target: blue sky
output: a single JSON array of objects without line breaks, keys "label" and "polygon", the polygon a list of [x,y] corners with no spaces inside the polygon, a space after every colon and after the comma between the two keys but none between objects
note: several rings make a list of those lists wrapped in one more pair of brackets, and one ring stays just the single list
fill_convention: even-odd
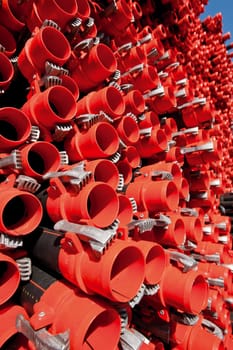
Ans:
[{"label": "blue sky", "polygon": [[208,4],[205,8],[205,12],[201,16],[202,19],[210,15],[212,16],[219,12],[221,12],[223,16],[223,33],[230,32],[231,32],[231,38],[229,42],[233,41],[233,0],[209,0]]}]

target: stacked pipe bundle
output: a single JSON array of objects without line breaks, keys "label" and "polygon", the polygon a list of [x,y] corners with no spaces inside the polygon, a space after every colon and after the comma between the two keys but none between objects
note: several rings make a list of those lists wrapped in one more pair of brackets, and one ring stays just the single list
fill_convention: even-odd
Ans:
[{"label": "stacked pipe bundle", "polygon": [[208,0],[89,1],[85,0],[2,0],[0,6],[0,203],[0,349],[125,350],[165,349],[180,350],[229,350],[233,348],[232,326],[233,296],[232,271],[233,255],[231,229],[232,183],[232,69],[230,33],[223,34],[221,14],[199,20]]}]

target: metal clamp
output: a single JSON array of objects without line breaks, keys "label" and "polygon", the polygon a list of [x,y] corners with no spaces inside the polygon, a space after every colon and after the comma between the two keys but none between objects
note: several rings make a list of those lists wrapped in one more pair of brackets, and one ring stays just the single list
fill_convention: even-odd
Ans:
[{"label": "metal clamp", "polygon": [[65,171],[51,172],[46,173],[43,177],[43,180],[45,180],[53,178],[61,178],[62,183],[69,183],[73,185],[78,187],[79,191],[80,190],[89,182],[92,173],[89,171],[85,171],[84,168],[84,162],[80,162],[77,166],[71,169]]},{"label": "metal clamp", "polygon": [[37,142],[39,140],[40,134],[40,130],[38,126],[32,126],[31,129],[31,133],[29,138],[29,142],[32,143]]},{"label": "metal clamp", "polygon": [[171,180],[173,179],[173,175],[170,172],[161,170],[153,170],[150,172],[150,176],[153,178],[157,178],[158,177],[162,179],[163,180]]},{"label": "metal clamp", "polygon": [[188,134],[198,135],[199,129],[199,127],[195,127],[191,128],[188,128],[184,130],[179,131],[172,133],[172,138],[179,136],[185,135]]},{"label": "metal clamp", "polygon": [[181,148],[181,152],[182,154],[186,154],[195,152],[200,151],[213,151],[214,149],[214,145],[212,141],[208,142],[204,144],[198,145],[197,146],[185,147]]},{"label": "metal clamp", "polygon": [[56,76],[69,75],[69,71],[66,69],[51,62],[47,61],[45,63],[45,70],[46,76]]},{"label": "metal clamp", "polygon": [[157,96],[161,97],[165,95],[165,91],[163,86],[161,86],[157,87],[158,88],[152,90],[146,94],[145,94],[142,96],[146,99],[148,99],[152,97]]},{"label": "metal clamp", "polygon": [[120,338],[120,342],[122,350],[139,350],[143,344],[147,344],[146,345],[150,344],[150,343],[149,339],[145,337],[145,336],[135,329],[131,328],[127,328]]},{"label": "metal clamp", "polygon": [[219,327],[214,323],[209,320],[205,319],[203,319],[202,322],[202,326],[208,328],[209,331],[217,337],[222,340],[224,339],[224,335],[223,332],[220,327]]},{"label": "metal clamp", "polygon": [[53,137],[53,141],[58,142],[60,142],[64,140],[64,139],[72,129],[72,125],[70,124],[63,124],[61,125],[56,125],[54,129],[52,137]]},{"label": "metal clamp", "polygon": [[20,277],[21,281],[29,281],[32,273],[32,266],[31,259],[28,257],[21,257],[23,258],[16,259],[16,262],[20,273]]},{"label": "metal clamp", "polygon": [[142,72],[145,66],[144,63],[142,63],[140,64],[135,66],[131,68],[122,74],[121,73],[121,77],[124,77],[128,75],[138,74]]},{"label": "metal clamp", "polygon": [[123,174],[119,173],[119,178],[117,188],[117,192],[122,192],[124,188],[124,178]]},{"label": "metal clamp", "polygon": [[190,326],[194,326],[199,320],[199,315],[190,314],[188,313],[180,312],[176,310],[173,310],[173,314],[176,322],[177,321],[179,323]]},{"label": "metal clamp", "polygon": [[16,329],[21,333],[34,344],[37,350],[70,350],[69,332],[68,330],[63,333],[58,334],[54,335],[50,334],[45,328],[35,331],[31,326],[28,320],[25,319],[23,315],[19,314],[16,319]]},{"label": "metal clamp", "polygon": [[8,248],[11,249],[15,249],[23,246],[23,239],[20,237],[8,236],[8,235],[4,233],[0,233],[0,247]]},{"label": "metal clamp", "polygon": [[183,266],[183,272],[188,272],[188,271],[196,269],[198,264],[196,260],[192,257],[185,254],[181,253],[177,251],[171,251],[167,250],[168,254],[169,252],[170,259],[181,263]]},{"label": "metal clamp", "polygon": [[180,212],[181,212],[182,215],[187,216],[192,216],[197,217],[198,215],[198,213],[196,209],[188,208],[181,208]]},{"label": "metal clamp", "polygon": [[50,27],[52,27],[60,31],[61,31],[61,27],[54,21],[50,19],[45,19],[41,26],[41,28]]},{"label": "metal clamp", "polygon": [[77,234],[81,241],[88,242],[93,251],[97,254],[103,254],[104,252],[115,237],[116,235],[116,230],[115,226],[114,228],[101,229],[91,226],[87,225],[83,225],[72,223],[66,220],[60,220],[54,225],[54,229],[57,230],[65,232],[72,232]]},{"label": "metal clamp", "polygon": [[160,285],[158,284],[154,284],[156,285],[146,285],[145,292],[144,290],[144,295],[151,296],[155,295],[156,294],[157,294],[160,289]]},{"label": "metal clamp", "polygon": [[20,175],[16,178],[15,183],[15,187],[19,189],[20,190],[22,190],[33,193],[37,192],[40,188],[41,186],[37,181],[37,180],[31,177],[24,175]]},{"label": "metal clamp", "polygon": [[3,157],[5,158],[0,159],[0,168],[3,168],[8,166],[12,166],[16,169],[22,169],[22,165],[21,154],[19,150],[13,150],[9,156]]},{"label": "metal clamp", "polygon": [[135,297],[131,300],[129,302],[130,307],[133,308],[138,304],[139,304],[143,297],[145,292],[146,287],[145,284],[142,284]]}]

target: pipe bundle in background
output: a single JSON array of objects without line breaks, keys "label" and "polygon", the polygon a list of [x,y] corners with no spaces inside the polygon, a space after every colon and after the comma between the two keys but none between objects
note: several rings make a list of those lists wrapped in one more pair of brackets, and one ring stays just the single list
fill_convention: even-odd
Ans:
[{"label": "pipe bundle in background", "polygon": [[204,11],[207,0],[109,1],[63,0],[3,0],[0,5],[0,274],[0,349],[125,350],[197,350],[229,350],[233,348],[232,326],[233,294],[233,256],[231,228],[233,214],[232,157],[232,70],[230,34],[222,32],[222,17],[220,13],[201,21],[199,17]]}]

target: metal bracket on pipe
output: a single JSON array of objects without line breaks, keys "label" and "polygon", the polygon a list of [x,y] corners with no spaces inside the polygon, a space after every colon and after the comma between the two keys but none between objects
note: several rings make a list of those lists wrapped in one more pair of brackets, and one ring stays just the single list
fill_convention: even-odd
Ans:
[{"label": "metal bracket on pipe", "polygon": [[227,232],[227,224],[224,220],[223,222],[216,223],[215,226],[217,228],[220,230],[225,232],[226,230]]},{"label": "metal bracket on pipe", "polygon": [[191,241],[190,240],[186,240],[183,245],[181,245],[178,247],[184,251],[190,251],[197,248],[197,245]]},{"label": "metal bracket on pipe", "polygon": [[91,226],[86,225],[82,225],[74,223],[70,223],[69,221],[65,220],[60,220],[54,225],[54,229],[57,230],[65,232],[71,232],[76,233],[79,237],[81,241],[88,242],[93,251],[98,255],[100,255],[104,253],[104,252],[115,237],[116,235],[116,228],[112,229],[110,228],[106,229],[102,229]]},{"label": "metal bracket on pipe", "polygon": [[145,94],[142,96],[146,99],[148,99],[152,97],[157,96],[161,97],[165,95],[165,91],[163,86],[159,86],[158,88],[152,90],[146,94]]},{"label": "metal bracket on pipe", "polygon": [[120,342],[122,350],[139,350],[143,344],[143,343],[148,345],[150,343],[149,339],[135,329],[129,328],[127,328],[120,338]]},{"label": "metal bracket on pipe", "polygon": [[162,179],[163,180],[171,180],[173,179],[173,175],[170,172],[161,170],[154,170],[150,172],[150,176],[153,178],[157,178],[158,177]]},{"label": "metal bracket on pipe", "polygon": [[108,159],[112,161],[114,164],[118,162],[120,160],[121,156],[122,155],[118,152],[117,152],[114,154],[109,158]]},{"label": "metal bracket on pipe", "polygon": [[82,19],[78,18],[73,19],[69,24],[69,27],[71,31],[71,33],[74,37],[80,30],[80,28],[82,24]]},{"label": "metal bracket on pipe", "polygon": [[151,137],[152,131],[152,127],[147,127],[149,128],[140,129],[139,132],[140,135],[145,137],[149,137],[147,138]]},{"label": "metal bracket on pipe", "polygon": [[214,150],[214,145],[212,141],[208,142],[204,144],[195,146],[188,147],[185,147],[181,148],[181,153],[184,154],[191,153],[199,151],[210,151],[210,152]]},{"label": "metal bracket on pipe", "polygon": [[135,213],[137,212],[138,208],[137,209],[137,204],[136,200],[132,197],[129,198],[129,199],[131,203],[132,208],[132,212]]},{"label": "metal bracket on pipe", "polygon": [[69,75],[69,71],[66,69],[51,62],[47,61],[45,63],[45,70],[46,76],[56,76]]},{"label": "metal bracket on pipe", "polygon": [[120,54],[127,52],[129,52],[133,46],[132,42],[128,42],[130,43],[127,43],[121,46],[117,49],[117,52]]},{"label": "metal bracket on pipe", "polygon": [[122,192],[124,188],[124,178],[123,174],[119,173],[119,179],[117,187],[117,192]]},{"label": "metal bracket on pipe", "polygon": [[1,43],[0,45],[0,52],[4,53],[6,50],[6,49]]},{"label": "metal bracket on pipe", "polygon": [[32,126],[31,129],[31,133],[29,138],[29,142],[33,143],[38,141],[40,136],[40,131],[39,127],[35,126]]},{"label": "metal bracket on pipe", "polygon": [[33,193],[37,192],[40,188],[41,186],[37,181],[37,180],[31,177],[24,175],[20,175],[16,178],[15,183],[15,187],[19,189],[20,190],[22,190]]},{"label": "metal bracket on pipe", "polygon": [[209,320],[205,319],[203,319],[202,322],[202,326],[207,327],[209,331],[217,337],[222,340],[224,339],[224,335],[220,327],[219,327],[214,323]]},{"label": "metal bracket on pipe", "polygon": [[[148,59],[157,57],[159,53],[158,51],[154,46],[154,49],[153,47],[147,55],[147,57]],[[164,74],[163,77],[164,78],[165,78]],[[162,72],[165,74],[167,73]],[[168,74],[167,75],[168,77]],[[161,75],[160,76],[161,78]]]},{"label": "metal bracket on pipe", "polygon": [[64,139],[72,129],[72,125],[70,124],[60,124],[55,126],[52,137],[53,137],[53,141],[58,142],[60,142],[64,140]]},{"label": "metal bracket on pipe", "polygon": [[219,236],[218,241],[219,243],[223,244],[227,244],[229,240],[229,237],[226,235],[221,235],[223,236]]},{"label": "metal bracket on pipe", "polygon": [[200,261],[204,260],[210,262],[214,262],[218,264],[220,263],[220,255],[218,253],[209,255],[205,255],[197,253],[192,253],[192,256],[195,260]]},{"label": "metal bracket on pipe", "polygon": [[192,216],[197,217],[198,215],[198,213],[196,209],[188,208],[181,208],[180,212],[181,212],[182,215],[187,216]]},{"label": "metal bracket on pipe", "polygon": [[40,86],[44,86],[46,89],[53,86],[57,85],[61,85],[62,83],[62,79],[57,76],[50,75],[46,75],[44,76],[40,79],[39,84]]},{"label": "metal bracket on pipe", "polygon": [[41,28],[48,27],[52,27],[60,31],[61,31],[61,29],[59,25],[54,21],[50,19],[45,19],[41,26]]},{"label": "metal bracket on pipe", "polygon": [[31,259],[28,257],[21,257],[23,258],[16,259],[16,263],[17,263],[20,274],[20,277],[21,281],[29,281],[32,273],[32,268]]},{"label": "metal bracket on pipe", "polygon": [[186,325],[193,326],[199,321],[199,315],[197,315],[186,313],[180,312],[176,310],[173,311],[173,312],[175,320],[179,323]]},{"label": "metal bracket on pipe", "polygon": [[19,150],[13,150],[9,156],[3,157],[5,158],[0,159],[0,168],[3,168],[8,166],[12,166],[16,169],[22,169],[22,165],[21,154]]},{"label": "metal bracket on pipe", "polygon": [[[110,85],[114,83],[116,83],[116,81],[118,81],[121,77],[121,73],[119,69],[117,69],[110,77]],[[120,87],[119,84],[118,86]]]},{"label": "metal bracket on pipe", "polygon": [[28,320],[25,319],[23,315],[19,314],[16,319],[16,329],[21,333],[34,344],[37,350],[70,350],[69,332],[68,330],[63,333],[58,334],[54,335],[50,334],[45,328],[35,331],[31,326]]},{"label": "metal bracket on pipe", "polygon": [[128,229],[131,230],[135,229],[136,228],[138,229],[140,234],[141,234],[147,231],[151,231],[155,226],[160,227],[166,228],[171,222],[170,218],[162,214],[160,214],[154,218],[150,218],[138,220],[134,220],[129,223],[128,225]]},{"label": "metal bracket on pipe", "polygon": [[139,304],[143,297],[145,292],[146,287],[145,284],[142,284],[135,297],[131,300],[129,302],[130,307],[133,308],[138,304]]},{"label": "metal bracket on pipe", "polygon": [[157,294],[160,289],[160,285],[158,284],[154,284],[156,285],[146,285],[145,292],[144,290],[144,295],[151,296],[155,295],[156,294]]},{"label": "metal bracket on pipe", "polygon": [[224,279],[222,278],[212,278],[208,277],[207,280],[210,286],[217,286],[223,288],[224,286]]},{"label": "metal bracket on pipe", "polygon": [[15,249],[23,246],[23,239],[20,237],[8,236],[8,235],[4,233],[0,233],[0,247],[8,248],[11,249]]},{"label": "metal bracket on pipe", "polygon": [[83,52],[88,53],[91,49],[91,48],[99,43],[99,39],[97,37],[95,38],[88,38],[80,42],[74,46],[73,50],[76,55],[76,56],[81,54],[81,52]]},{"label": "metal bracket on pipe", "polygon": [[185,78],[183,79],[182,79],[178,81],[176,81],[176,85],[187,86],[188,82],[188,80],[189,79]]},{"label": "metal bracket on pipe", "polygon": [[134,89],[134,85],[129,83],[124,84],[120,85],[120,91],[126,94]]},{"label": "metal bracket on pipe", "polygon": [[147,35],[142,38],[138,40],[137,45],[138,46],[139,46],[152,40],[152,35],[153,34],[149,33]]},{"label": "metal bracket on pipe", "polygon": [[195,127],[191,128],[188,128],[184,130],[179,131],[172,133],[172,138],[179,136],[185,135],[188,134],[198,135],[199,129],[199,127]]},{"label": "metal bracket on pipe", "polygon": [[138,74],[142,72],[145,66],[144,63],[142,63],[140,64],[135,66],[131,68],[122,74],[121,73],[121,77],[124,77],[131,74]]},{"label": "metal bracket on pipe", "polygon": [[196,269],[198,264],[196,260],[192,257],[185,254],[181,253],[177,251],[166,251],[169,253],[170,259],[181,263],[183,266],[183,272],[188,272],[188,271]]},{"label": "metal bracket on pipe", "polygon": [[65,171],[51,172],[46,173],[43,177],[44,181],[53,178],[61,178],[62,183],[69,183],[72,185],[76,186],[80,189],[88,183],[91,177],[92,172],[88,171],[84,171],[84,162],[80,162],[77,166],[71,169]]}]

